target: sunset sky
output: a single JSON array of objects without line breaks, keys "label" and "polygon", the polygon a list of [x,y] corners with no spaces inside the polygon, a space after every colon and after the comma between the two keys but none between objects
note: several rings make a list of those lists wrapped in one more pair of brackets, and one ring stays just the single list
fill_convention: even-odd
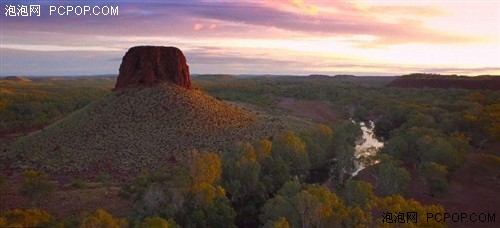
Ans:
[{"label": "sunset sky", "polygon": [[[406,1],[388,0],[382,1],[288,0],[233,0],[111,1],[82,0],[78,1],[32,0],[13,1],[3,0],[2,4],[1,27],[1,76],[78,75],[117,74],[121,59],[129,47],[140,45],[178,46],[186,55],[191,73],[268,74],[289,74],[298,75],[319,74],[396,75],[418,72],[428,72],[446,74],[500,74],[500,0],[484,1],[418,0]],[[49,16],[51,6],[118,6],[119,16],[71,15],[58,16],[55,11]],[[40,5],[40,16],[8,16],[7,5]]]}]

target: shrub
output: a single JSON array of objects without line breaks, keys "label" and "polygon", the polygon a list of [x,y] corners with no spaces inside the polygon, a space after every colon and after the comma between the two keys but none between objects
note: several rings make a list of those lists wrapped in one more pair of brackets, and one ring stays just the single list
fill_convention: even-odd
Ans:
[{"label": "shrub", "polygon": [[446,193],[448,190],[448,182],[447,178],[448,172],[446,166],[442,165],[432,162],[428,162],[423,164],[420,172],[421,176],[429,187],[430,192],[432,196],[442,193]]},{"label": "shrub", "polygon": [[24,178],[24,182],[20,189],[20,194],[26,198],[31,202],[33,206],[36,206],[38,202],[49,195],[54,190],[54,186],[48,179],[44,172],[40,172],[29,170],[23,173]]},{"label": "shrub", "polygon": [[78,189],[82,189],[86,187],[86,184],[84,180],[79,178],[75,179],[74,178],[71,182],[71,186]]},{"label": "shrub", "polygon": [[112,177],[111,175],[105,172],[101,172],[99,176],[99,180],[103,186],[107,188],[111,185]]},{"label": "shrub", "polygon": [[24,210],[17,209],[5,212],[0,218],[0,227],[26,227],[43,226],[48,226],[51,222],[51,218],[50,214],[45,211],[38,209],[28,209]]}]

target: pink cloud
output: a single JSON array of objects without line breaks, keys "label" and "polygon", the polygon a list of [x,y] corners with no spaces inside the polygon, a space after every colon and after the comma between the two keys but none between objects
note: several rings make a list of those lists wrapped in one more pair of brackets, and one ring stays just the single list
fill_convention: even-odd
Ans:
[{"label": "pink cloud", "polygon": [[197,23],[193,26],[193,29],[197,31],[202,29],[204,26],[203,24]]}]

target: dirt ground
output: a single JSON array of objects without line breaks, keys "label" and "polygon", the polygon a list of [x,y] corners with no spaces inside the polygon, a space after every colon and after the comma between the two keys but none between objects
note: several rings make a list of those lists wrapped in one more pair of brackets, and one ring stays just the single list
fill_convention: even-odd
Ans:
[{"label": "dirt ground", "polygon": [[[79,188],[53,181],[55,185],[55,190],[46,199],[42,199],[36,206],[48,212],[57,219],[80,219],[86,213],[92,213],[99,209],[104,209],[112,214],[116,217],[127,217],[132,210],[132,206],[130,201],[123,199],[118,196],[120,188],[115,186],[104,187],[99,183],[86,183],[84,187]],[[32,205],[17,192],[22,183],[22,176],[19,174],[14,174],[6,179],[4,184],[0,191],[0,212],[2,212],[13,209],[32,208]]]}]

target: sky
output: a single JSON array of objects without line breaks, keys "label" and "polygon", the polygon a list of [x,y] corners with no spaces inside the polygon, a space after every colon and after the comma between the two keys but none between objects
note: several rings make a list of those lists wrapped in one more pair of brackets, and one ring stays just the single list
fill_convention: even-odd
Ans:
[{"label": "sky", "polygon": [[[123,56],[130,47],[140,45],[176,46],[182,50],[186,56],[192,74],[260,74],[305,75],[313,74],[398,75],[418,72],[467,75],[500,74],[500,0],[481,1],[423,0],[361,0],[351,1],[317,0],[167,0],[136,1],[60,0],[25,0],[19,1],[1,0],[2,10],[0,25],[0,76],[83,75],[117,74]],[[30,12],[30,6],[40,5],[39,11]],[[111,9],[117,9],[119,15],[112,15]]]}]

